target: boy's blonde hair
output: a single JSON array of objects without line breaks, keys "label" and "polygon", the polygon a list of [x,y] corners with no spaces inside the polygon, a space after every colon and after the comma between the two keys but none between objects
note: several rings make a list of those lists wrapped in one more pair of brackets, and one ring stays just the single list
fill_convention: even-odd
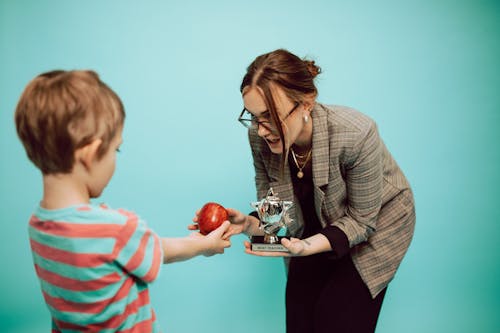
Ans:
[{"label": "boy's blonde hair", "polygon": [[74,151],[96,140],[101,138],[102,142],[97,153],[98,158],[102,157],[109,147],[110,142],[124,123],[125,114],[122,102],[116,93],[103,82],[99,78],[98,74],[92,71],[68,71],[56,70],[39,75],[28,84],[21,96],[15,112],[15,121],[18,135],[22,142],[29,158],[44,174],[67,173],[72,171],[74,163]]}]

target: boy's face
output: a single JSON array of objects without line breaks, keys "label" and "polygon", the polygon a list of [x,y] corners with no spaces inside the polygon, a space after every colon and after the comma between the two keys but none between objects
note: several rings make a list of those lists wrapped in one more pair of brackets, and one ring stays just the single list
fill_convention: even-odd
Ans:
[{"label": "boy's face", "polygon": [[95,159],[92,166],[91,182],[89,185],[89,193],[91,198],[95,198],[100,196],[102,192],[109,182],[113,175],[115,170],[116,162],[116,155],[122,142],[122,128],[120,128],[116,135],[111,142],[108,151],[103,155],[101,159]]}]

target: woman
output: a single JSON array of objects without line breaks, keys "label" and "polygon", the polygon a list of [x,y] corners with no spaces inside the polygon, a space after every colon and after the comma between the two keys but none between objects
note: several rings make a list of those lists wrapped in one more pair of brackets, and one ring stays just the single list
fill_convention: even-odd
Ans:
[{"label": "woman", "polygon": [[[244,109],[238,120],[249,129],[249,139],[252,150],[258,199],[264,198],[270,186],[284,200],[294,201],[294,205],[289,211],[293,220],[288,227],[289,239],[283,239],[282,243],[290,252],[254,252],[246,241],[246,252],[254,255],[288,257],[288,274],[286,290],[286,310],[287,332],[374,332],[387,286],[392,279],[410,243],[414,231],[415,216],[413,196],[408,182],[379,137],[375,123],[366,116],[348,107],[328,106],[316,102],[317,91],[313,81],[320,70],[313,61],[302,60],[288,51],[280,49],[257,57],[248,68],[241,85]],[[229,208],[232,225],[229,235],[241,232],[251,236],[262,234],[256,213],[248,215]]]}]

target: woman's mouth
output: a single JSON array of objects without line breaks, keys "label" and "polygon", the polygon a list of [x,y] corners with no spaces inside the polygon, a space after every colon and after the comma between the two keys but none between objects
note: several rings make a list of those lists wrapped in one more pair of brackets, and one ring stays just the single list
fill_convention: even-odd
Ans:
[{"label": "woman's mouth", "polygon": [[280,138],[267,138],[265,139],[268,144],[273,147],[277,146],[281,141]]}]

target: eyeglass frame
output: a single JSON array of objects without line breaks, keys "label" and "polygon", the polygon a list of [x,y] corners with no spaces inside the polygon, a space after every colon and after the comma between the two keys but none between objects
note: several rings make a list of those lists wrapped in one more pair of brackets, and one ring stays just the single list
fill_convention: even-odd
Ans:
[{"label": "eyeglass frame", "polygon": [[[261,126],[270,131],[275,131],[276,129],[271,125],[271,121],[259,121],[255,115],[254,115],[248,110],[244,107],[238,118],[238,120],[245,128],[258,130],[260,125]],[[280,119],[281,122],[284,122],[298,107],[301,103],[297,102],[296,101],[294,106],[283,119]],[[251,119],[243,118],[242,118],[245,112],[247,112],[251,114]],[[246,125],[248,121],[250,121],[250,125]]]}]

